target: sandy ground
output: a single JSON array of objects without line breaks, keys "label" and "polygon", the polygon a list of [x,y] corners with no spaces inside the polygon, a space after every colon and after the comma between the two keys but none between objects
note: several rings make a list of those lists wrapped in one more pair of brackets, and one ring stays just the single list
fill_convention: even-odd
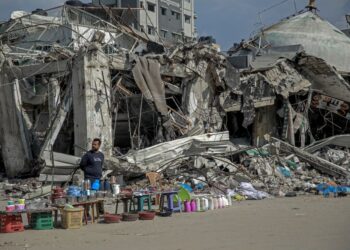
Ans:
[{"label": "sandy ground", "polygon": [[350,250],[350,198],[330,199],[315,196],[286,199],[272,199],[261,201],[248,201],[237,203],[230,208],[203,213],[185,214],[179,214],[169,218],[158,218],[154,221],[148,222],[141,221],[108,225],[102,224],[88,225],[79,230],[67,230],[59,229],[48,231],[36,231],[28,230],[22,233],[8,234],[0,234],[0,250],[24,249],[43,250],[53,249],[68,250],[123,249],[182,250],[186,249],[193,250],[219,249],[266,250],[279,250],[283,249],[304,250]]}]

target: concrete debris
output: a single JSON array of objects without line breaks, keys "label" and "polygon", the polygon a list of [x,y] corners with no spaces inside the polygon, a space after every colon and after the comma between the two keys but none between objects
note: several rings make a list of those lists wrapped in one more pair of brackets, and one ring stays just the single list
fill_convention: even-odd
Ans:
[{"label": "concrete debris", "polygon": [[350,161],[349,163],[350,157],[350,153],[349,155],[348,149],[344,150],[338,149],[334,149],[326,147],[314,154],[329,161],[330,162],[343,167],[349,170],[350,166]]},{"label": "concrete debris", "polygon": [[[0,149],[0,162],[8,178],[40,176],[41,185],[57,182],[69,182],[77,172],[80,158],[86,151],[94,138],[101,138],[106,161],[105,167],[115,173],[124,175],[127,181],[134,181],[148,172],[158,172],[171,179],[198,179],[217,190],[236,189],[241,194],[257,199],[268,197],[265,193],[281,195],[296,191],[311,191],[317,184],[329,181],[347,182],[350,174],[349,136],[350,102],[350,82],[348,65],[343,44],[350,45],[350,39],[311,12],[303,13],[269,28],[253,39],[235,46],[227,55],[220,52],[217,45],[210,42],[185,42],[181,44],[164,44],[160,41],[151,39],[120,20],[115,20],[103,6],[91,9],[65,5],[47,11],[44,15],[13,12],[9,21],[0,25],[0,120]],[[312,30],[292,35],[288,30],[299,30],[301,28]],[[33,196],[45,195],[47,188]],[[324,37],[332,38],[333,47]],[[312,28],[317,24],[322,30]],[[313,39],[320,34],[322,39]]]},{"label": "concrete debris", "polygon": [[123,158],[130,164],[134,165],[141,169],[142,172],[152,172],[160,170],[170,164],[174,167],[174,161],[180,161],[192,156],[200,156],[202,155],[209,156],[233,154],[237,151],[244,149],[245,148],[236,146],[229,141],[229,132],[224,132],[194,136],[163,143],[141,150],[130,152]]}]

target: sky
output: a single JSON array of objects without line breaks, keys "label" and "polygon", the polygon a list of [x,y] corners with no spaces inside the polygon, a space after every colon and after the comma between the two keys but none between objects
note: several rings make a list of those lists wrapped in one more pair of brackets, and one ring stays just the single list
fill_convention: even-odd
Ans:
[{"label": "sky", "polygon": [[[234,42],[239,42],[242,38],[247,39],[252,34],[261,28],[261,23],[264,25],[269,25],[274,23],[285,17],[295,13],[295,5],[297,10],[302,10],[307,4],[309,0],[195,0],[196,10],[198,18],[196,24],[199,36],[213,36],[225,51],[232,46]],[[345,19],[345,14],[350,14],[350,0],[317,0],[317,6],[319,10],[319,15],[326,19],[339,28],[348,28]],[[30,11],[37,8],[45,9],[57,6],[65,2],[64,0],[0,0],[0,20],[7,20],[12,10],[23,10]],[[273,5],[275,7],[270,9]]]}]

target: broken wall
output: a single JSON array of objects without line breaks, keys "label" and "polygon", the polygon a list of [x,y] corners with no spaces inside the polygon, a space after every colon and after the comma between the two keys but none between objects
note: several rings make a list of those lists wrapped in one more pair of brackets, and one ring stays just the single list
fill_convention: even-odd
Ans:
[{"label": "broken wall", "polygon": [[6,72],[4,70],[4,58],[0,56],[0,133],[0,139],[1,151],[7,175],[10,177],[14,177],[21,173],[25,173],[30,172],[30,161],[32,160],[32,156],[30,140],[23,116],[22,104],[18,80],[9,83]]}]

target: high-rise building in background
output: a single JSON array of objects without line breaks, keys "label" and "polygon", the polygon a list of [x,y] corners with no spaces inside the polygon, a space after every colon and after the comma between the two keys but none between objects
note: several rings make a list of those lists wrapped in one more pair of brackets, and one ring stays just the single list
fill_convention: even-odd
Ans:
[{"label": "high-rise building in background", "polygon": [[99,5],[101,4],[121,8],[132,9],[134,14],[132,18],[129,17],[127,22],[134,28],[142,32],[146,33],[148,37],[154,40],[161,40],[170,42],[185,41],[189,41],[195,39],[197,35],[196,33],[195,22],[196,17],[194,9],[194,0],[118,0],[93,0],[93,5]]}]

